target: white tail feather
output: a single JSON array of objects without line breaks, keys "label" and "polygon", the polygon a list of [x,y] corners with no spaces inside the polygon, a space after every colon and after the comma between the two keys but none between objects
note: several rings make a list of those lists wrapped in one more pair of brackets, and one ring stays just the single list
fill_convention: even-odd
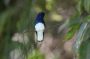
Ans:
[{"label": "white tail feather", "polygon": [[43,31],[39,31],[38,33],[37,31],[37,39],[38,41],[42,41],[43,39]]}]

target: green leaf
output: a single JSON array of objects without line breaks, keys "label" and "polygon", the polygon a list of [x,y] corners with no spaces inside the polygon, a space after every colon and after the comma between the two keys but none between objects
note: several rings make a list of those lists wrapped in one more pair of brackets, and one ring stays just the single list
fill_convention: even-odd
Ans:
[{"label": "green leaf", "polygon": [[89,15],[85,17],[84,16],[83,22],[90,22],[90,15]]},{"label": "green leaf", "polygon": [[26,59],[44,59],[45,58],[43,54],[38,50],[33,50],[31,54],[28,54],[28,58]]},{"label": "green leaf", "polygon": [[90,39],[86,40],[83,42],[82,43],[79,50],[79,59],[90,59]]},{"label": "green leaf", "polygon": [[78,0],[77,2],[76,9],[79,15],[80,14],[81,15],[83,11],[82,7],[83,9],[83,4],[82,0]]},{"label": "green leaf", "polygon": [[83,0],[84,9],[89,15],[90,13],[90,0]]},{"label": "green leaf", "polygon": [[[75,56],[76,54],[76,59],[89,59],[87,56],[89,55],[90,57],[89,53],[90,55],[90,53],[86,51],[89,51],[86,49],[89,49],[90,45],[89,43],[90,41],[88,42],[86,41],[90,39],[90,25],[87,21],[87,23],[84,23],[82,24],[78,33],[76,41],[73,48],[74,48]],[[86,42],[88,43],[85,43]],[[86,45],[86,46],[85,47],[85,45]]]}]

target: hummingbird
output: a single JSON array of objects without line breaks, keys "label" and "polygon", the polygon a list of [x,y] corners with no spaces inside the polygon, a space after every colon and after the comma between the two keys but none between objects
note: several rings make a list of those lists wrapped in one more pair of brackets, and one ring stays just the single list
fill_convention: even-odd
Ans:
[{"label": "hummingbird", "polygon": [[44,12],[41,12],[37,14],[35,21],[35,31],[36,37],[36,41],[40,42],[44,40],[44,36],[45,26],[44,18],[45,14]]}]

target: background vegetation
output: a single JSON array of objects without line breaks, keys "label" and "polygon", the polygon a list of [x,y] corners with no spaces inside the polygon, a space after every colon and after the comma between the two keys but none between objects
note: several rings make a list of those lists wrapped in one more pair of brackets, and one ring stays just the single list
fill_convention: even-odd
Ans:
[{"label": "background vegetation", "polygon": [[[34,20],[37,14],[42,11],[46,13],[45,20],[47,28],[45,32],[47,33],[51,33],[55,40],[55,38],[63,39],[58,43],[63,43],[64,46],[64,43],[69,41],[70,40],[74,40],[72,39],[74,36],[76,32],[77,36],[76,34],[73,45],[73,58],[78,59],[89,59],[90,55],[89,51],[90,49],[90,40],[89,42],[90,36],[89,37],[90,33],[90,19],[89,21],[90,15],[90,1],[88,0],[0,0],[0,59],[21,59],[19,58],[24,59],[43,59],[46,57],[37,49],[36,45],[37,46],[35,42],[34,41]],[[20,51],[18,52],[21,53],[19,57],[18,58],[15,54],[15,52]],[[18,40],[17,36],[21,38],[21,39]],[[16,53],[17,55],[19,54],[17,53]],[[13,50],[14,52],[12,52]],[[14,37],[15,36],[17,37]],[[15,56],[17,57],[14,57]]]}]

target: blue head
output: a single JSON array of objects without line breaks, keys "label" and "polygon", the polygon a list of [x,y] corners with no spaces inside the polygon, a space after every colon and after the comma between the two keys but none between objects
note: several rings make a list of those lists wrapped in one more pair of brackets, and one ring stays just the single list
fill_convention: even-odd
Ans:
[{"label": "blue head", "polygon": [[35,22],[35,24],[39,23],[43,23],[44,25],[44,19],[45,13],[44,12],[40,12],[36,17]]}]

